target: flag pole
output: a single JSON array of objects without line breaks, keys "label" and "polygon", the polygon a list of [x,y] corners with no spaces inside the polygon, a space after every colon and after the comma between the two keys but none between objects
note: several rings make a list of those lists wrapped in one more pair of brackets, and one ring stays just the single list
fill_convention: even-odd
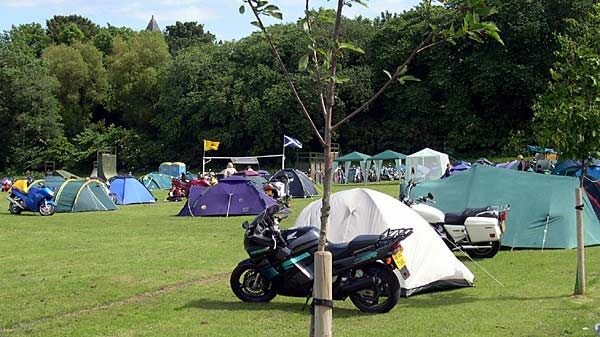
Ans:
[{"label": "flag pole", "polygon": [[284,170],[285,166],[285,136],[283,140],[282,153],[282,165],[281,169]]},{"label": "flag pole", "polygon": [[206,144],[206,140],[203,140],[203,149],[202,166],[202,174],[204,177],[205,173],[205,152]]}]

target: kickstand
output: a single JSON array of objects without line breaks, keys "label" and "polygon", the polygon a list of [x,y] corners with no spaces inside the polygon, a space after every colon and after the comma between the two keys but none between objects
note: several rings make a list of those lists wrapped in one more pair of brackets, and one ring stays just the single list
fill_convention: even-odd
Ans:
[{"label": "kickstand", "polygon": [[309,295],[307,295],[305,304],[304,305],[302,309],[302,311],[304,311],[308,305],[309,302],[311,297],[313,296],[309,293]]}]

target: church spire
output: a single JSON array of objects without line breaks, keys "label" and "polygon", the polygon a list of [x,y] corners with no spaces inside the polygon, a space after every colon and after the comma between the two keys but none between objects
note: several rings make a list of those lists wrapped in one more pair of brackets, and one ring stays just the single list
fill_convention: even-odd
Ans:
[{"label": "church spire", "polygon": [[146,29],[148,31],[159,31],[160,33],[160,29],[154,17],[154,15],[153,14],[149,22]]}]

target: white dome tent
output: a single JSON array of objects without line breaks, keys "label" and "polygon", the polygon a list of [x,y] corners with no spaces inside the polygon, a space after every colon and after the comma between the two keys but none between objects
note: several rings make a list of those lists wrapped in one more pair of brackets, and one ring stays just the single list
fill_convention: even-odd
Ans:
[{"label": "white dome tent", "polygon": [[[331,194],[331,212],[329,217],[328,240],[335,243],[348,242],[360,234],[380,234],[388,228],[414,228],[413,234],[402,242],[404,253],[411,276],[406,281],[398,274],[403,296],[408,296],[418,293],[460,287],[472,286],[474,277],[465,265],[461,263],[447,247],[429,224],[415,212],[397,199],[377,191],[359,188]],[[299,215],[295,223],[296,227],[315,225],[320,223],[321,198],[308,205]]]},{"label": "white dome tent", "polygon": [[445,172],[449,159],[447,154],[436,151],[429,148],[426,148],[410,155],[406,159],[406,174],[407,180],[417,181],[439,179]]}]

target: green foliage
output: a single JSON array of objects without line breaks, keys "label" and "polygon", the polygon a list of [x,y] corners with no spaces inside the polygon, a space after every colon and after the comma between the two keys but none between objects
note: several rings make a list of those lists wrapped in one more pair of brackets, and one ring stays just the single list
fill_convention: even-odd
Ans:
[{"label": "green foliage", "polygon": [[77,43],[72,46],[64,45],[55,45],[48,48],[44,53],[43,58],[48,67],[50,74],[57,78],[60,83],[60,93],[58,97],[62,106],[62,113],[66,134],[71,137],[84,130],[91,120],[93,112],[97,106],[102,105],[107,101],[108,87],[107,74],[102,62],[102,55],[92,44],[81,44]]},{"label": "green foliage", "polygon": [[166,26],[165,37],[171,54],[175,55],[179,50],[200,44],[209,43],[213,43],[215,40],[215,36],[209,32],[204,30],[204,25],[193,22],[183,22],[177,21],[174,25]]},{"label": "green foliage", "polygon": [[539,96],[534,107],[535,113],[534,119],[536,134],[542,145],[554,146],[563,157],[584,160],[598,158],[600,154],[600,45],[598,38],[600,31],[600,7],[596,7],[584,21],[571,21],[572,26],[569,30],[569,34],[563,34],[558,36],[560,48],[556,53],[558,60],[551,70],[552,79],[546,93]]},{"label": "green foliage", "polygon": [[88,41],[92,39],[98,31],[98,26],[87,18],[77,15],[71,15],[67,16],[59,15],[55,15],[54,17],[46,21],[47,31],[48,35],[54,43],[71,43],[76,40],[81,41]]},{"label": "green foliage", "polygon": [[127,42],[117,38],[113,40],[113,54],[110,59],[110,64],[108,70],[110,82],[112,86],[112,99],[110,108],[114,112],[121,113],[125,126],[132,127],[140,131],[149,130],[149,123],[156,112],[158,102],[160,95],[160,85],[162,81],[163,72],[171,60],[167,45],[160,32],[150,32],[144,31],[132,36]]},{"label": "green foliage", "polygon": [[70,45],[76,42],[82,42],[85,38],[85,34],[81,30],[77,24],[73,23],[69,23],[64,26],[58,37],[58,43]]},{"label": "green foliage", "polygon": [[51,44],[51,39],[46,34],[41,25],[37,23],[30,24],[24,24],[17,26],[12,26],[11,30],[8,33],[11,44],[20,46],[30,48],[33,53],[38,57],[40,57],[43,50]]},{"label": "green foliage", "polygon": [[147,162],[143,159],[151,154],[152,149],[143,143],[149,141],[142,138],[138,133],[133,130],[113,125],[113,124],[106,126],[102,123],[94,123],[74,138],[75,151],[72,157],[78,162],[90,163],[95,160],[97,151],[103,149],[116,149],[119,160],[127,169],[132,171],[137,169],[141,169]]}]

